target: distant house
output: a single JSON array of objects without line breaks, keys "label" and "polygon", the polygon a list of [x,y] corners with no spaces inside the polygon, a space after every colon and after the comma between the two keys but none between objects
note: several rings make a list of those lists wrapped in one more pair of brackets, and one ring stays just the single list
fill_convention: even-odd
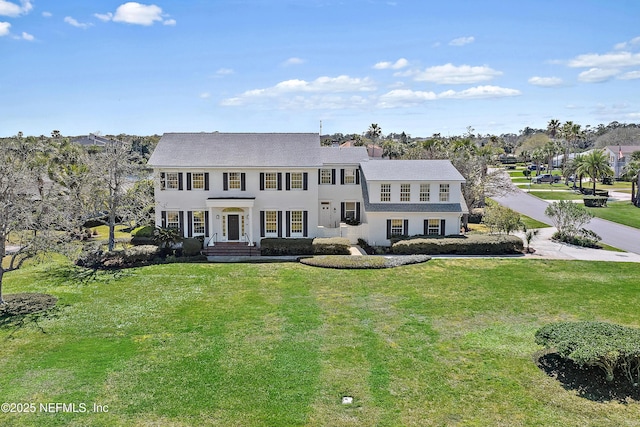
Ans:
[{"label": "distant house", "polygon": [[[367,144],[363,146],[366,148],[369,158],[374,159],[383,159],[383,152],[384,152],[383,148],[377,145],[373,144]],[[351,140],[345,142],[340,145],[341,148],[355,147],[355,141]]]},{"label": "distant house", "polygon": [[603,149],[605,153],[609,159],[609,163],[614,172],[614,178],[619,178],[624,172],[624,168],[629,161],[630,157],[633,152],[640,151],[640,146],[628,146],[620,145],[618,146],[607,146]]},{"label": "distant house", "polygon": [[262,238],[273,237],[293,238],[343,236],[355,243],[359,237],[374,245],[389,245],[392,235],[451,235],[460,233],[462,215],[469,212],[460,191],[465,178],[446,160],[370,160],[365,147],[321,147],[318,134],[266,133],[168,133],[163,135],[149,161],[154,170],[157,226],[179,229],[184,237],[203,236],[208,246],[220,242],[243,242],[250,245],[258,244]]}]

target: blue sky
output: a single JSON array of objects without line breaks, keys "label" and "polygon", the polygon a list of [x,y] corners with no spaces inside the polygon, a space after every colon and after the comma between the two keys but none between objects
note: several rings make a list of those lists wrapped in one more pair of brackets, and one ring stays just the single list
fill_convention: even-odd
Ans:
[{"label": "blue sky", "polygon": [[0,136],[49,134],[55,128],[65,135],[125,133],[143,135],[171,132],[318,132],[321,120],[323,133],[363,133],[371,123],[378,123],[384,134],[403,131],[414,136],[463,134],[469,125],[481,134],[515,133],[527,126],[543,129],[551,118],[593,126],[608,122],[639,123],[640,115],[640,0],[557,0],[553,1],[461,0],[436,1],[418,0],[152,0],[145,2],[94,0],[0,0]]}]

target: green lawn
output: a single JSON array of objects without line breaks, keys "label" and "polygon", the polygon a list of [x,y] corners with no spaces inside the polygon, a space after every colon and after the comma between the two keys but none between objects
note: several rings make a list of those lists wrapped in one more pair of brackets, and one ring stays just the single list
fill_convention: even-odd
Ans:
[{"label": "green lawn", "polygon": [[541,199],[548,200],[582,200],[583,196],[572,191],[562,190],[535,190],[528,193]]},{"label": "green lawn", "polygon": [[597,208],[586,208],[590,211],[597,217],[636,228],[640,228],[640,208],[636,207],[629,201],[621,201],[617,202],[609,202],[607,207]]},{"label": "green lawn", "polygon": [[[640,418],[640,403],[595,402],[566,389],[535,366],[532,355],[539,350],[532,337],[539,326],[557,320],[597,319],[640,327],[640,290],[636,264],[512,259],[436,259],[423,264],[385,270],[348,271],[322,269],[295,264],[176,264],[127,270],[115,276],[103,273],[97,280],[81,284],[56,263],[31,267],[6,275],[5,292],[47,292],[59,297],[59,317],[39,320],[45,332],[28,325],[16,330],[0,329],[0,395],[2,402],[35,403],[39,413],[0,414],[0,425],[21,426],[194,426],[431,426],[458,425],[481,426],[635,426]],[[88,413],[41,413],[39,403],[86,403]],[[107,413],[93,413],[93,403],[109,408]],[[353,405],[341,405],[341,396],[354,396]]]}]

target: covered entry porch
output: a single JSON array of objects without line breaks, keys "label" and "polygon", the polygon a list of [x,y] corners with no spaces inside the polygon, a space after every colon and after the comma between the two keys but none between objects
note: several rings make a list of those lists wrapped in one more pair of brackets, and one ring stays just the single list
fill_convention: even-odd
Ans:
[{"label": "covered entry porch", "polygon": [[215,246],[216,243],[223,242],[245,243],[249,246],[254,246],[254,233],[252,223],[255,198],[209,198],[206,202],[206,207],[209,213],[209,228],[211,231],[211,236],[207,236],[206,246]]}]

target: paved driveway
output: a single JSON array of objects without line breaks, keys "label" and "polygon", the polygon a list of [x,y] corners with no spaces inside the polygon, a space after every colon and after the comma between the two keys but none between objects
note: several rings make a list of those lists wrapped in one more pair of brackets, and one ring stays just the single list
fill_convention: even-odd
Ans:
[{"label": "paved driveway", "polygon": [[[584,227],[593,231],[602,237],[602,242],[625,251],[640,254],[640,230],[598,218],[594,218]],[[553,224],[550,218],[543,213],[550,202],[535,197],[519,189],[515,190],[498,197],[492,197],[497,202],[527,216],[551,225]],[[638,213],[640,216],[640,207]]]}]

